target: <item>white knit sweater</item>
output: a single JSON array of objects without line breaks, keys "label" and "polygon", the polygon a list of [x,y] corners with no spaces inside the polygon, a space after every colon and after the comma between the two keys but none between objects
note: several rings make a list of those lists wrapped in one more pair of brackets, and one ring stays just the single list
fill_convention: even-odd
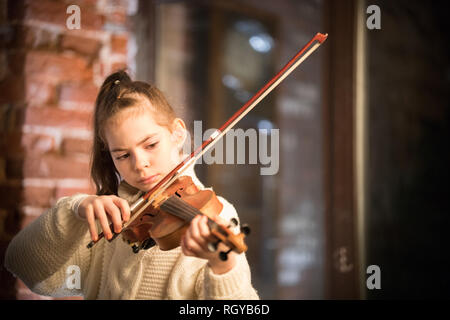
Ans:
[{"label": "white knit sweater", "polygon": [[[232,270],[222,275],[214,274],[207,264],[207,260],[185,256],[179,247],[168,251],[163,251],[157,246],[147,250],[141,250],[138,254],[133,253],[129,245],[123,242],[119,237],[111,242],[100,240],[91,250],[85,247],[91,241],[87,223],[76,215],[73,209],[75,204],[85,195],[78,195],[62,198],[53,207],[16,235],[9,245],[5,257],[5,267],[24,282],[34,293],[56,297],[81,295],[88,299],[259,299],[257,294],[251,283],[250,269],[245,254],[237,255],[236,264]],[[74,276],[69,266],[79,266],[81,283],[80,289],[69,289],[66,282],[69,276]],[[119,188],[118,195],[132,203],[139,195],[129,185],[122,183]],[[227,220],[237,216],[235,208],[227,201],[219,197],[224,206],[220,216]],[[187,173],[200,188],[204,188],[191,168]]]}]

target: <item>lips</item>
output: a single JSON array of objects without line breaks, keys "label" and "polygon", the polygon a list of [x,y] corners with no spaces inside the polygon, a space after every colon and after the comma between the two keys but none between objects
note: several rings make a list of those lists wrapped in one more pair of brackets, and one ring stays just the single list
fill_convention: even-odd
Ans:
[{"label": "lips", "polygon": [[142,184],[149,184],[154,182],[157,181],[159,174],[156,174],[151,176],[145,177],[139,180],[139,183]]}]

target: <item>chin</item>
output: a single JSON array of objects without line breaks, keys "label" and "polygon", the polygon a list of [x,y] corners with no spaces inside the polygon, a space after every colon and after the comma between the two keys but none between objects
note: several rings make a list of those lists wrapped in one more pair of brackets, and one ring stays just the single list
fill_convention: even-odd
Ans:
[{"label": "chin", "polygon": [[146,192],[150,191],[153,187],[157,185],[157,183],[152,183],[154,184],[143,186],[142,185],[139,189],[142,191]]}]

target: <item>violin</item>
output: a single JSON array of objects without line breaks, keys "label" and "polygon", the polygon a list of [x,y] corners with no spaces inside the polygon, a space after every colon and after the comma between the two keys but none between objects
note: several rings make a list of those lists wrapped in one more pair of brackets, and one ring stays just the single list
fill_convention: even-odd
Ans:
[{"label": "violin", "polygon": [[247,248],[244,242],[244,237],[249,234],[250,228],[246,225],[241,226],[241,233],[235,234],[229,229],[238,225],[237,219],[232,219],[229,226],[224,226],[217,218],[222,210],[223,205],[212,190],[200,190],[193,182],[191,177],[187,176],[183,176],[179,178],[169,187],[145,210],[122,233],[123,240],[132,246],[133,252],[137,253],[142,249],[147,249],[153,245],[158,244],[161,250],[170,250],[179,246],[181,239],[189,225],[189,223],[196,215],[206,215],[208,218],[208,225],[213,236],[217,240],[208,244],[208,249],[213,252],[217,250],[219,242],[223,242],[230,250],[220,252],[219,257],[225,261],[229,252],[234,251],[238,253],[246,252]]},{"label": "violin", "polygon": [[[294,70],[326,40],[329,35],[317,33],[286,65],[229,119],[206,140],[151,189],[131,205],[131,218],[123,226],[121,233],[113,233],[113,237],[109,241],[114,240],[119,234],[123,233],[123,240],[130,244],[134,252],[138,252],[142,249],[147,249],[157,243],[164,250],[170,250],[180,245],[180,241],[190,222],[196,215],[201,214],[208,216],[208,225],[213,235],[217,240],[207,246],[212,251],[217,250],[218,245],[221,241],[228,247],[228,251],[219,253],[221,260],[227,260],[227,254],[233,250],[239,253],[245,252],[247,248],[244,242],[244,236],[250,232],[249,226],[243,225],[240,233],[236,234],[229,229],[237,224],[237,220],[231,221],[231,226],[225,226],[218,220],[218,215],[222,209],[222,205],[212,190],[199,190],[193,183],[190,177],[182,176],[183,172],[193,164],[263,99],[273,90]],[[96,241],[92,241],[86,246],[90,249],[104,236],[103,231]]]}]

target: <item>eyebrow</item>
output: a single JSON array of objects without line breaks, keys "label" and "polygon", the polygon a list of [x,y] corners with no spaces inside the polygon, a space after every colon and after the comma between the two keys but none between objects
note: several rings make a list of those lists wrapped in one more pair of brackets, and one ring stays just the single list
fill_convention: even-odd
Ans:
[{"label": "eyebrow", "polygon": [[[138,143],[137,145],[139,145],[143,143],[149,139],[155,136],[157,136],[157,133],[152,133],[154,134],[150,134],[146,136],[139,142]],[[124,148],[122,148],[118,147],[120,148],[115,148],[110,150],[111,153],[122,151],[126,151],[128,149]]]}]

